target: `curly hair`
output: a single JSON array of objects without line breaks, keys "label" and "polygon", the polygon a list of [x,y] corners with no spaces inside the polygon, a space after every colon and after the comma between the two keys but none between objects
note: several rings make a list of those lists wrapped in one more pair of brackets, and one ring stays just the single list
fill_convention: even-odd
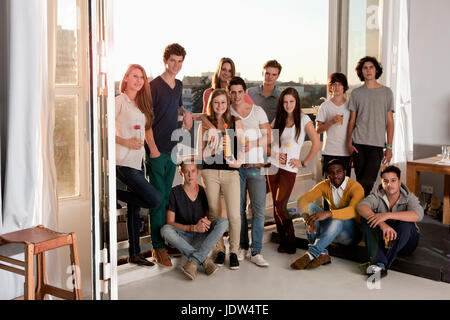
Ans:
[{"label": "curly hair", "polygon": [[368,56],[364,56],[366,57],[361,58],[358,63],[355,69],[358,76],[361,81],[365,81],[362,72],[363,67],[366,62],[372,62],[376,69],[376,74],[375,79],[379,79],[383,72],[383,69],[381,65],[375,57]]},{"label": "curly hair", "polygon": [[163,56],[165,60],[168,60],[170,56],[171,55],[182,56],[184,61],[184,59],[186,55],[186,53],[185,49],[180,45],[177,43],[175,43],[167,45],[164,51],[164,55]]}]

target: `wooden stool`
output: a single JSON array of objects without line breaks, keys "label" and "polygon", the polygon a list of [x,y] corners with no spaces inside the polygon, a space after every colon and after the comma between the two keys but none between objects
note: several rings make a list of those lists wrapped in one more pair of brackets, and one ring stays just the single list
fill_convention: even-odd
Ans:
[{"label": "wooden stool", "polygon": [[[25,261],[21,261],[0,255],[0,261],[16,265],[24,268],[24,270],[9,266],[0,263],[0,268],[8,271],[25,276],[24,296],[16,298],[17,300],[26,299],[24,300],[45,299],[46,294],[65,299],[82,300],[81,287],[81,280],[78,255],[77,238],[74,232],[67,234],[55,232],[40,225],[35,227],[6,234],[0,236],[0,246],[13,243],[23,243],[25,247]],[[71,291],[65,290],[46,284],[45,279],[45,252],[49,250],[55,249],[66,245],[70,245],[71,260],[74,289]],[[34,283],[34,255],[37,255],[37,287],[35,292]]]}]

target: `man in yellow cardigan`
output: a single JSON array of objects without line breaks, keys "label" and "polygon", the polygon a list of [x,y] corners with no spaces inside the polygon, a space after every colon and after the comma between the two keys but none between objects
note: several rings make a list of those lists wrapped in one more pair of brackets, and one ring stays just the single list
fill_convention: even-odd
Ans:
[{"label": "man in yellow cardigan", "polygon": [[[309,244],[308,250],[291,264],[291,268],[299,270],[306,269],[312,269],[322,265],[331,263],[331,259],[326,249],[331,242],[339,243],[345,245],[353,245],[358,243],[361,238],[361,233],[358,226],[359,218],[356,208],[359,203],[364,197],[364,189],[358,182],[346,176],[346,171],[343,162],[334,158],[328,163],[327,170],[327,179],[316,185],[313,189],[301,196],[298,200],[298,208],[303,213],[309,213],[305,219]],[[329,204],[330,210],[326,211],[312,202],[322,196]]]}]

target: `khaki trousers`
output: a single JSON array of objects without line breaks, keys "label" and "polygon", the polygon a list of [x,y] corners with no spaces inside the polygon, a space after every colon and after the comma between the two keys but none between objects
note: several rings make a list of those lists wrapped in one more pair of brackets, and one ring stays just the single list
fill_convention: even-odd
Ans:
[{"label": "khaki trousers", "polygon": [[[221,190],[224,197],[226,208],[226,216],[229,222],[229,233],[230,253],[238,253],[239,247],[241,223],[240,212],[240,179],[238,170],[224,170],[204,169],[201,173],[210,211],[210,220],[213,221],[222,216],[221,211],[221,203],[220,192]],[[223,237],[217,244],[218,251],[226,252]]]}]

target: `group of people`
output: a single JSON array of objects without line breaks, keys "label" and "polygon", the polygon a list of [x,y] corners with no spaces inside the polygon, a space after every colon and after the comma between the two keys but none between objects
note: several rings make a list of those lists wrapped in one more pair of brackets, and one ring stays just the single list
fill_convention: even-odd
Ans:
[{"label": "group of people", "polygon": [[[348,86],[346,76],[340,72],[330,75],[327,86],[332,98],[321,105],[314,125],[308,115],[302,113],[299,93],[293,88],[279,89],[276,84],[283,67],[274,59],[263,64],[263,85],[248,89],[244,79],[235,76],[235,64],[230,58],[222,58],[212,80],[212,87],[204,92],[203,115],[194,115],[182,107],[182,84],[176,77],[182,66],[186,53],[183,47],[175,43],[165,47],[163,59],[165,71],[149,83],[144,69],[138,65],[130,65],[123,78],[120,88],[121,93],[116,99],[116,153],[117,177],[127,186],[127,190],[118,190],[117,198],[127,203],[129,243],[129,262],[152,267],[154,263],[141,255],[139,243],[139,208],[150,208],[152,255],[155,262],[164,267],[171,267],[171,250],[176,249],[188,258],[181,270],[193,280],[200,265],[209,276],[226,261],[226,247],[222,236],[229,229],[229,269],[236,270],[245,258],[262,268],[270,266],[262,254],[267,190],[272,194],[275,223],[280,237],[279,253],[295,254],[297,249],[294,228],[287,206],[299,171],[308,166],[322,147],[319,134],[324,133],[322,164],[325,179],[298,199],[298,208],[306,225],[309,249],[291,264],[292,269],[310,269],[332,262],[326,249],[331,242],[354,245],[365,239],[368,260],[363,271],[368,275],[385,275],[398,254],[413,252],[418,243],[419,233],[415,223],[423,218],[423,209],[401,181],[400,170],[394,166],[386,166],[381,171],[381,185],[372,192],[381,163],[390,164],[392,154],[394,100],[392,91],[378,82],[383,69],[374,57],[363,57],[355,69],[364,85],[353,90],[348,103],[345,97]],[[172,188],[176,167],[170,155],[178,141],[171,141],[172,133],[178,129],[178,116],[183,115],[183,128],[189,130],[194,120],[201,121],[202,139],[201,177],[203,186],[198,184],[199,165],[191,159],[183,160],[178,168],[184,183]],[[307,134],[311,142],[311,147],[303,160],[300,153]],[[247,214],[251,211],[251,238],[250,242]],[[355,169],[356,181],[350,178],[351,166]],[[323,208],[315,203],[323,198]],[[247,193],[251,203],[247,207]],[[225,208],[220,204],[224,198]]]}]

